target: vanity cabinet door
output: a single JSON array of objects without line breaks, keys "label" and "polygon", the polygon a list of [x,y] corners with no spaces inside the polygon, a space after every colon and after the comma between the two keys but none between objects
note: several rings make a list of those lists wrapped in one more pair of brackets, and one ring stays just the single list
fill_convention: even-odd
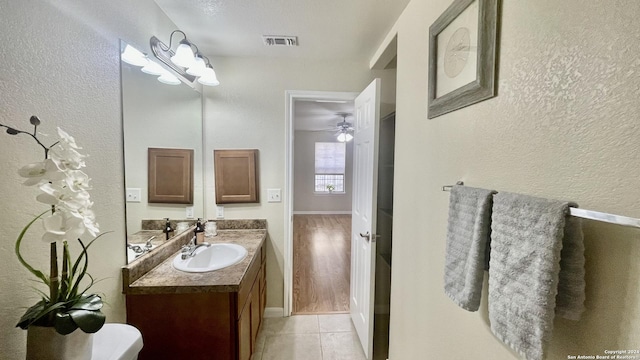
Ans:
[{"label": "vanity cabinet door", "polygon": [[260,301],[260,293],[258,284],[260,280],[257,280],[252,292],[251,307],[251,328],[252,352],[255,351],[256,340],[258,332],[260,325],[261,318]]},{"label": "vanity cabinet door", "polygon": [[264,316],[264,312],[266,307],[266,263],[265,261],[262,265],[261,278],[259,279],[260,283],[260,316],[261,320]]},{"label": "vanity cabinet door", "polygon": [[251,337],[252,335],[250,306],[242,314],[238,322],[238,346],[239,352],[238,360],[250,360],[251,355],[252,351],[252,341]]}]

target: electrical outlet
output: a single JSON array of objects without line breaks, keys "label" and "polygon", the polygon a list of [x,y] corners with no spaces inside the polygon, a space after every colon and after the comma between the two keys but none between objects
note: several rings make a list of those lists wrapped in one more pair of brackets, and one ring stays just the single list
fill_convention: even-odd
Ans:
[{"label": "electrical outlet", "polygon": [[192,206],[187,206],[186,209],[186,218],[189,219],[193,219],[194,217],[194,207]]},{"label": "electrical outlet", "polygon": [[139,188],[127,188],[126,191],[126,202],[141,202],[141,189]]},{"label": "electrical outlet", "polygon": [[267,189],[268,201],[269,202],[281,202],[281,189]]},{"label": "electrical outlet", "polygon": [[216,208],[216,218],[219,219],[223,219],[224,217],[224,206],[218,205]]}]

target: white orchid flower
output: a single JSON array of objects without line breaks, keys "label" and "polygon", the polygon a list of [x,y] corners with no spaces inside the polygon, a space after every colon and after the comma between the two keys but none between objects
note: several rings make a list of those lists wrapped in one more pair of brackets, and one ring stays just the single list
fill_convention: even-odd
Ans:
[{"label": "white orchid flower", "polygon": [[67,216],[62,212],[56,212],[43,220],[45,231],[43,235],[42,240],[46,242],[57,242],[72,239],[77,239],[84,233],[85,229],[81,219],[74,217]]},{"label": "white orchid flower", "polygon": [[72,213],[73,216],[77,216],[81,218],[84,226],[86,230],[93,236],[97,236],[99,232],[99,226],[96,222],[95,213],[94,215],[93,211],[87,208],[83,208],[85,209],[80,209],[76,212]]},{"label": "white orchid flower", "polygon": [[58,134],[61,139],[60,141],[70,146],[71,148],[76,149],[80,149],[82,148],[78,147],[76,143],[74,138],[64,131],[58,127],[57,130]]},{"label": "white orchid flower", "polygon": [[79,170],[72,170],[67,172],[67,176],[64,180],[66,184],[70,190],[75,192],[82,191],[86,191],[91,189],[91,186],[89,184],[90,178],[83,172]]},{"label": "white orchid flower", "polygon": [[43,192],[36,197],[36,200],[45,204],[66,208],[72,211],[76,211],[82,208],[88,208],[92,206],[89,193],[85,191],[72,191],[69,187],[61,185],[57,183],[42,183],[39,187]]},{"label": "white orchid flower", "polygon": [[66,174],[58,168],[54,161],[47,159],[46,161],[33,163],[27,165],[18,170],[19,175],[27,179],[23,184],[27,186],[35,185],[43,181],[55,181],[65,179]]},{"label": "white orchid flower", "polygon": [[73,147],[66,147],[61,143],[51,148],[49,153],[51,160],[55,162],[58,167],[62,170],[78,170],[86,166],[84,159],[87,156],[77,152]]}]

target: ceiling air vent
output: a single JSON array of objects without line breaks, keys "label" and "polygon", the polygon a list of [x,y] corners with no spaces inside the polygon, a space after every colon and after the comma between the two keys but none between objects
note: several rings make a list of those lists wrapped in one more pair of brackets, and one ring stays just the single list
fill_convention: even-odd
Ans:
[{"label": "ceiling air vent", "polygon": [[263,35],[263,40],[265,45],[270,46],[297,46],[298,44],[296,36],[281,36],[267,35]]}]

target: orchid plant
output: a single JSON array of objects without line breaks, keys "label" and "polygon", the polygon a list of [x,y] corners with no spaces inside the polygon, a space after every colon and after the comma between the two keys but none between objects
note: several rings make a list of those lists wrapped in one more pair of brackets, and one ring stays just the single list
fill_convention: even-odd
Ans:
[{"label": "orchid plant", "polygon": [[[44,145],[38,137],[37,129],[41,122],[36,116],[32,116],[29,121],[33,127],[33,133],[23,131],[1,124],[9,135],[27,135],[34,139],[44,150],[44,160],[29,164],[19,169],[18,174],[25,179],[23,185],[39,187],[40,193],[36,198],[38,202],[48,206],[47,210],[38,215],[23,228],[15,243],[15,252],[20,263],[48,287],[48,294],[39,290],[42,299],[33,306],[29,308],[19,321],[17,327],[25,329],[32,325],[52,327],[61,335],[69,334],[78,328],[87,333],[97,332],[105,323],[105,317],[101,310],[103,303],[99,295],[85,293],[95,283],[88,271],[88,248],[99,236],[99,228],[91,207],[89,178],[81,169],[85,167],[85,156],[79,152],[80,148],[71,136],[59,128],[57,129],[59,140],[49,146]],[[29,228],[38,220],[42,221],[44,228],[43,241],[50,244],[50,273],[49,277],[26,262],[20,251],[21,244]],[[67,241],[76,238],[83,250],[72,263]],[[57,249],[62,244],[62,268],[59,274]],[[86,244],[79,237],[87,232],[95,238]]]}]

